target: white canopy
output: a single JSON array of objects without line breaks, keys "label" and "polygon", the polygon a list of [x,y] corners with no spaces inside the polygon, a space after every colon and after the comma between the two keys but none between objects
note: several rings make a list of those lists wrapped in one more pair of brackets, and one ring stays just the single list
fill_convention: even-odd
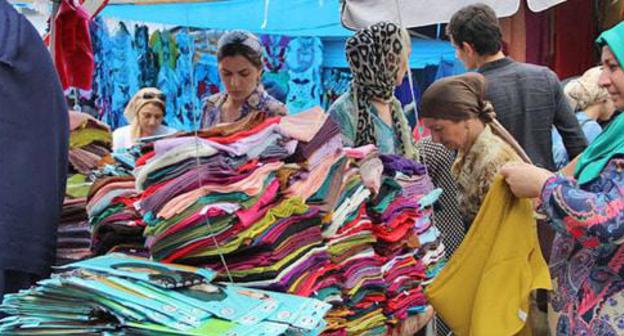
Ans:
[{"label": "white canopy", "polygon": [[[359,29],[381,21],[389,21],[401,24],[405,27],[416,27],[448,22],[453,14],[462,7],[474,3],[484,3],[492,7],[496,12],[498,17],[506,17],[511,16],[519,10],[521,0],[404,0],[343,0],[341,19],[344,26],[351,29]],[[531,11],[537,12],[542,11],[565,1],[566,0],[526,0]]]}]

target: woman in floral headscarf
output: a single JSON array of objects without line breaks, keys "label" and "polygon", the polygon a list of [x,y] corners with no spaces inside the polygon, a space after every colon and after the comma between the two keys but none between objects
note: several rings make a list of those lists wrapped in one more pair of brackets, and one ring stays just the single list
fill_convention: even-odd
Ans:
[{"label": "woman in floral headscarf", "polygon": [[349,90],[335,101],[328,111],[333,119],[339,124],[345,145],[355,147],[374,143],[383,154],[398,154],[411,159],[416,159],[416,152],[410,128],[399,101],[393,96],[395,87],[401,83],[407,71],[408,61],[411,46],[408,32],[392,23],[381,22],[359,31],[347,40],[346,54],[353,76]]},{"label": "woman in floral headscarf", "polygon": [[208,128],[219,123],[233,122],[243,118],[253,112],[261,111],[270,116],[285,115],[287,110],[285,105],[271,96],[264,90],[261,79],[263,69],[262,50],[262,45],[256,36],[246,31],[240,30],[235,30],[224,34],[219,40],[217,54],[219,73],[226,90],[207,98],[203,101],[201,128]]}]

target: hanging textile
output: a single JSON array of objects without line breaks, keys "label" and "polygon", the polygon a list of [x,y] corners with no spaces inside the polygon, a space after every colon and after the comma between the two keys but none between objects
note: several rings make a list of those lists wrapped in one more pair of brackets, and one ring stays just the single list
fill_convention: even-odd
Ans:
[{"label": "hanging textile", "polygon": [[567,78],[574,75],[580,75],[586,70],[595,65],[598,59],[594,59],[594,40],[596,36],[595,26],[593,12],[594,5],[591,1],[581,0],[570,0],[554,8],[554,57],[552,69],[558,74],[560,78]]},{"label": "hanging textile", "polygon": [[220,91],[221,82],[220,81],[216,56],[208,54],[202,54],[194,69],[196,83],[197,97],[208,97]]},{"label": "hanging textile", "polygon": [[139,82],[141,87],[155,87],[158,74],[158,61],[156,56],[150,48],[149,43],[149,31],[147,26],[143,25],[135,25],[135,38],[134,43],[137,53],[140,72]]},{"label": "hanging textile", "polygon": [[112,52],[111,39],[107,27],[101,18],[96,18],[91,23],[90,28],[92,39],[92,43],[94,51],[94,61],[95,67],[93,77],[93,94],[95,97],[95,104],[98,108],[99,113],[97,118],[104,121],[109,125],[114,126],[108,122],[112,107],[112,94],[113,90],[111,76],[111,64],[108,60],[112,60]]},{"label": "hanging textile", "polygon": [[535,13],[530,11],[525,11],[526,29],[526,62],[529,63],[548,66],[552,63],[552,34],[551,30],[552,18],[552,11],[547,11],[539,13]]},{"label": "hanging textile", "polygon": [[158,57],[160,68],[157,79],[157,86],[166,96],[166,107],[164,122],[167,126],[178,129],[184,129],[184,126],[178,117],[177,113],[177,99],[179,83],[179,78],[175,70],[177,55],[176,43],[172,35],[168,30],[154,32],[150,38],[150,44],[154,52]]},{"label": "hanging textile", "polygon": [[322,73],[322,83],[323,91],[322,100],[323,104],[322,105],[325,110],[327,110],[331,104],[349,89],[352,76],[348,69],[332,68],[323,68]]},{"label": "hanging textile", "polygon": [[55,63],[63,89],[74,87],[90,91],[92,83],[94,67],[94,60],[90,34],[89,31],[89,15],[79,4],[75,4],[72,0],[63,0],[60,4],[59,10],[54,20],[55,24],[54,37],[54,57]]},{"label": "hanging textile", "polygon": [[520,5],[519,11],[511,17],[498,19],[501,27],[503,40],[506,47],[505,54],[517,61],[521,62],[525,62],[527,49],[527,41],[526,37],[527,31],[525,14],[527,11],[527,4],[523,1]]},{"label": "hanging textile", "polygon": [[291,114],[295,114],[316,106],[321,106],[321,95],[322,91],[320,74],[323,57],[322,43],[318,37],[301,37],[293,40],[288,44],[288,52],[286,56],[286,61],[288,65],[289,75],[289,81],[287,99],[287,107]]},{"label": "hanging textile", "polygon": [[286,102],[286,96],[289,90],[290,75],[288,70],[288,66],[286,62],[287,47],[291,40],[289,36],[271,35],[261,35],[260,39],[264,47],[264,56],[263,54],[264,70],[262,80],[264,87],[271,96],[283,102]]},{"label": "hanging textile", "polygon": [[124,23],[119,23],[117,31],[112,38],[111,49],[111,54],[109,79],[112,83],[112,94],[111,109],[108,116],[103,119],[113,129],[128,124],[123,115],[127,103],[131,97],[139,88],[139,76],[140,72],[137,61],[138,57],[132,43],[133,39]]},{"label": "hanging textile", "polygon": [[210,96],[223,90],[218,70],[218,64],[216,55],[216,48],[217,42],[221,34],[213,31],[196,31],[189,32],[193,42],[195,55],[193,60],[195,65],[194,74],[196,91],[196,95],[200,100]]},{"label": "hanging textile", "polygon": [[[175,113],[176,122],[180,125],[168,124],[179,130],[191,130],[195,117],[199,121],[200,116],[198,111],[201,104],[195,93],[197,91],[193,77],[193,61],[194,49],[192,41],[187,29],[182,29],[176,36],[176,40],[178,52],[178,56],[176,64],[175,72],[178,79],[178,88],[176,94],[176,103],[177,107]],[[194,113],[198,113],[198,115],[194,117]]]}]

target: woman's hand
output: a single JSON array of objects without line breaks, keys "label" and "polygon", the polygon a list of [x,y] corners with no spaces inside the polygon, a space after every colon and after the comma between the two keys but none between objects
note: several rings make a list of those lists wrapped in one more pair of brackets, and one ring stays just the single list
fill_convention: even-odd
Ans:
[{"label": "woman's hand", "polygon": [[421,314],[411,316],[404,320],[400,321],[396,328],[390,331],[389,335],[396,336],[409,336],[413,335],[417,332],[423,328],[430,322],[434,315],[434,311],[431,306],[427,306],[427,310]]},{"label": "woman's hand", "polygon": [[500,173],[505,179],[514,195],[521,198],[531,198],[538,197],[542,189],[544,184],[550,177],[554,176],[554,174],[544,169],[536,167],[532,165],[524,163],[509,163],[501,168]]},{"label": "woman's hand", "polygon": [[578,162],[580,155],[574,159],[567,165],[560,170],[560,173],[570,177],[573,177],[576,166],[576,165]]}]

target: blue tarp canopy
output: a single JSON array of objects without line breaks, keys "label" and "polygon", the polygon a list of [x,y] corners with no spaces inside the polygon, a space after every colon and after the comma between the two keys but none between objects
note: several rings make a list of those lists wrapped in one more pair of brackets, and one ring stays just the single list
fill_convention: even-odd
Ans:
[{"label": "blue tarp canopy", "polygon": [[[273,34],[295,36],[315,36],[322,38],[324,49],[324,67],[348,67],[344,52],[345,39],[354,32],[346,29],[341,25],[339,0],[270,0],[265,14],[265,0],[219,0],[206,2],[190,3],[144,4],[108,4],[100,15],[121,20],[220,30],[243,29],[260,34]],[[410,64],[411,68],[423,68],[428,65],[439,64],[441,60],[455,61],[454,50],[447,41],[414,39]]]},{"label": "blue tarp canopy", "polygon": [[140,5],[136,4],[109,4],[100,15],[126,20],[142,21],[201,28],[224,29],[244,29],[257,33],[299,36],[320,36],[327,37],[350,36],[353,32],[343,28],[340,21],[339,0],[269,0],[268,5],[266,27],[262,28],[265,20],[265,0],[223,0],[216,1],[193,3],[179,3]]}]

